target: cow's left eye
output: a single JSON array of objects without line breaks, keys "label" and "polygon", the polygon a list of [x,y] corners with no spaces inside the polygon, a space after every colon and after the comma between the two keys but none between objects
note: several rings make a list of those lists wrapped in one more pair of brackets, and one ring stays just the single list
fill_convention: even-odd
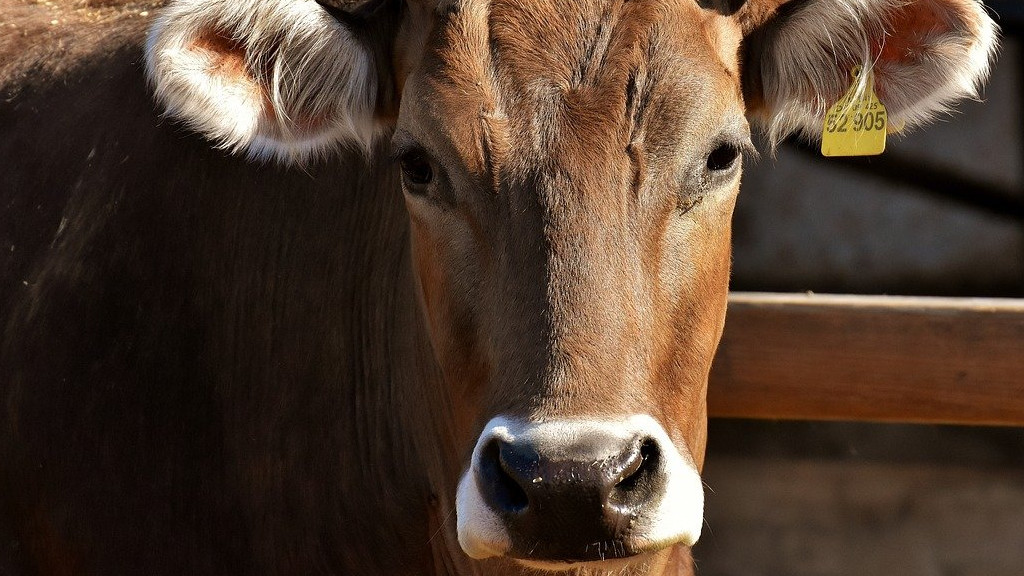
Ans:
[{"label": "cow's left eye", "polygon": [[706,165],[708,170],[713,171],[724,171],[733,167],[742,152],[739,147],[730,143],[724,143],[717,146],[708,156]]},{"label": "cow's left eye", "polygon": [[411,190],[420,189],[429,184],[433,179],[433,169],[430,162],[425,153],[421,150],[411,150],[403,154],[400,158],[400,164],[404,180]]}]

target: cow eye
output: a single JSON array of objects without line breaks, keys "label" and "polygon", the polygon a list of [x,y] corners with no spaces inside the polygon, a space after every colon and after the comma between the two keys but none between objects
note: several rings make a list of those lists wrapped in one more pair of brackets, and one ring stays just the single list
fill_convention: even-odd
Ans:
[{"label": "cow eye", "polygon": [[723,171],[732,167],[741,153],[740,147],[730,143],[724,143],[717,146],[709,155],[707,159],[707,169],[711,171]]},{"label": "cow eye", "polygon": [[421,150],[411,150],[402,154],[400,158],[400,164],[403,177],[411,192],[428,185],[433,179],[433,169],[430,162],[425,153]]}]

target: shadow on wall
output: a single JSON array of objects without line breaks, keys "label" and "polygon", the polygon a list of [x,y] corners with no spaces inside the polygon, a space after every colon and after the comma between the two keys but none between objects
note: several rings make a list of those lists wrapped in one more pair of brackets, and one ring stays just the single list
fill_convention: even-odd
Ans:
[{"label": "shadow on wall", "polygon": [[[780,148],[776,159],[766,152],[760,161],[747,164],[735,218],[734,290],[802,291],[931,295],[1024,296],[1024,120],[1021,116],[1021,42],[1007,39],[982,102],[963,102],[954,114],[908,136],[891,138],[885,156],[846,162],[821,157],[806,148],[788,142]],[[903,173],[894,179],[877,175],[887,164],[896,164]],[[971,181],[986,188],[971,190]],[[941,192],[936,186],[952,180]]]},{"label": "shadow on wall", "polygon": [[700,576],[882,576],[1017,576],[1024,565],[1024,432],[1018,429],[836,423],[727,421],[717,420],[711,422],[705,477],[707,497],[705,531],[695,551]]}]

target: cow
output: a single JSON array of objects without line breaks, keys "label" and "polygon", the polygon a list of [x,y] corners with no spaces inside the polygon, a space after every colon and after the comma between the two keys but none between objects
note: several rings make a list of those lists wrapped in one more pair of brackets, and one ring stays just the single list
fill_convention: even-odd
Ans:
[{"label": "cow", "polygon": [[724,324],[730,265],[730,223],[744,155],[753,155],[749,121],[764,127],[771,145],[794,133],[817,138],[827,109],[847,91],[872,89],[887,108],[890,131],[912,128],[978,91],[997,44],[996,26],[976,0],[737,0],[171,0],[166,4],[70,0],[0,0],[0,259],[0,572],[7,574],[410,574],[692,574],[691,549],[702,529],[707,377]]}]

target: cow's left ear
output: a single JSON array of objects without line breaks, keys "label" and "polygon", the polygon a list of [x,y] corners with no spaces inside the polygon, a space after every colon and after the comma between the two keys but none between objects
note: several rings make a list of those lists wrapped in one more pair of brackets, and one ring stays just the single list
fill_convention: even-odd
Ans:
[{"label": "cow's left ear", "polygon": [[227,149],[255,158],[300,163],[338,146],[368,147],[394,113],[386,108],[393,106],[390,73],[389,43],[393,37],[395,2],[374,0],[171,0],[150,30],[146,48],[146,68],[157,97],[168,113]]},{"label": "cow's left ear", "polygon": [[799,132],[812,139],[820,139],[824,114],[851,86],[851,70],[859,65],[874,72],[875,92],[888,111],[890,128],[900,129],[917,125],[944,111],[957,99],[977,96],[981,83],[986,79],[997,44],[997,27],[977,0],[793,0],[749,0],[734,15],[744,29],[744,93],[749,116],[764,123],[773,145],[790,133]]}]

